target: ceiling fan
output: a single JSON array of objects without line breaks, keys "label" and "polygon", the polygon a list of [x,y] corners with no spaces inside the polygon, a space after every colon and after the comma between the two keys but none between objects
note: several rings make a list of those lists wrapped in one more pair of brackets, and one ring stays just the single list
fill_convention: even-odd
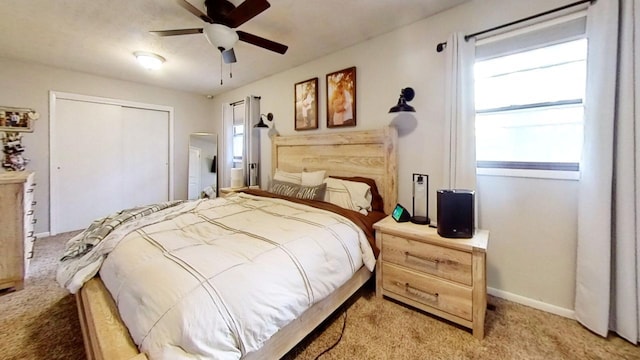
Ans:
[{"label": "ceiling fan", "polygon": [[206,22],[202,28],[179,29],[173,30],[149,31],[157,36],[171,36],[203,33],[212,45],[221,51],[224,63],[235,63],[236,59],[233,48],[238,40],[281,54],[287,52],[288,46],[239,30],[234,29],[266,10],[271,6],[266,0],[246,0],[236,7],[229,0],[205,0],[206,14],[201,11],[186,0],[176,0],[180,6]]}]

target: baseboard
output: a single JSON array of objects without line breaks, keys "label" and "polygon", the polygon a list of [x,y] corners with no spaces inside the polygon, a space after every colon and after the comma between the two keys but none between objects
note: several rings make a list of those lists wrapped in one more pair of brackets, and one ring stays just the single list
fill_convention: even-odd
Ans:
[{"label": "baseboard", "polygon": [[43,233],[39,233],[35,234],[36,238],[41,239],[47,237],[51,236],[50,235],[50,232],[41,232]]},{"label": "baseboard", "polygon": [[489,287],[487,289],[488,294],[507,300],[527,306],[540,310],[575,320],[575,314],[574,310],[564,308],[515,294]]}]

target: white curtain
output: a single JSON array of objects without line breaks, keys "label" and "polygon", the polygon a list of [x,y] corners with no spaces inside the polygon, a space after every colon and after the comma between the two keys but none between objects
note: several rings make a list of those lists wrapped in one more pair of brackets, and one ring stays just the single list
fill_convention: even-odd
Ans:
[{"label": "white curtain", "polygon": [[234,104],[223,104],[222,107],[223,131],[222,144],[223,144],[222,153],[223,155],[219,161],[220,177],[222,187],[231,187],[231,170],[233,167],[233,111]]},{"label": "white curtain", "polygon": [[475,52],[475,43],[473,39],[465,42],[463,33],[454,33],[448,38],[446,50],[447,72],[446,93],[445,134],[444,187],[451,189],[461,189],[476,190],[475,125],[474,84],[473,71]]},{"label": "white curtain", "polygon": [[260,121],[260,97],[254,96],[249,96],[245,98],[244,133],[244,166],[245,185],[259,185],[260,161],[260,129],[253,126]]},{"label": "white curtain", "polygon": [[584,149],[579,190],[578,236],[575,314],[578,321],[596,333],[605,337],[610,329],[636,345],[639,339],[640,315],[639,303],[640,293],[640,246],[639,242],[640,210],[640,159],[637,154],[640,149],[640,60],[640,0],[600,0],[588,9],[587,34],[589,40],[587,86],[585,106],[585,122]]}]

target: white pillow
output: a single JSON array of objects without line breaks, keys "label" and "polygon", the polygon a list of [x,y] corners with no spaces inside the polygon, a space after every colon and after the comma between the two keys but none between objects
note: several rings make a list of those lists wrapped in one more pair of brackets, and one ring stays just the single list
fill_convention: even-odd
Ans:
[{"label": "white pillow", "polygon": [[325,177],[326,171],[324,170],[319,170],[321,171],[307,172],[302,172],[301,175],[301,185],[306,186],[317,186],[323,184],[323,181]]},{"label": "white pillow", "polygon": [[287,172],[277,169],[276,170],[272,180],[274,180],[292,183],[300,185],[302,180],[301,173],[295,173]]},{"label": "white pillow", "polygon": [[343,180],[328,177],[324,181],[327,185],[325,196],[325,201],[339,206],[348,209],[360,212],[366,215],[371,211],[371,202],[372,198],[370,186],[365,183]]}]

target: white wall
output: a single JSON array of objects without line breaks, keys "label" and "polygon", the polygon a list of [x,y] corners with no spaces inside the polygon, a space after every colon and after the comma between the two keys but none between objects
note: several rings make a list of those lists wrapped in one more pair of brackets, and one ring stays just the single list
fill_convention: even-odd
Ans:
[{"label": "white wall", "polygon": [[[240,100],[249,95],[261,96],[261,113],[273,112],[277,129],[283,135],[294,135],[293,92],[295,82],[319,76],[319,129],[314,132],[373,129],[386,126],[393,121],[405,125],[400,131],[399,158],[399,199],[405,206],[411,203],[411,173],[418,172],[430,173],[430,217],[435,219],[435,191],[443,183],[443,141],[445,54],[435,52],[436,44],[447,39],[451,32],[459,31],[467,34],[502,24],[569,3],[570,1],[547,0],[535,1],[488,0],[471,2],[400,29],[298,67],[215,97],[213,107],[217,133],[221,133],[221,108],[223,103]],[[497,177],[480,177],[478,186],[479,226],[491,231],[488,253],[488,286],[505,295],[566,309],[573,310],[575,269],[577,181],[566,181]],[[326,129],[326,74],[352,66],[357,67],[357,124],[356,128]],[[386,112],[396,103],[401,87],[414,87],[417,96],[411,103],[417,110],[414,116],[395,118]],[[263,135],[262,174],[270,170],[270,145],[265,131]]]},{"label": "white wall", "polygon": [[24,156],[32,160],[26,168],[36,172],[37,189],[35,197],[37,202],[36,211],[36,233],[49,232],[49,92],[50,90],[168,106],[174,107],[174,193],[176,199],[187,199],[187,179],[189,134],[196,131],[212,132],[211,101],[203,96],[123,81],[33,64],[28,64],[0,58],[0,78],[2,82],[0,89],[0,105],[5,106],[32,108],[40,113],[40,119],[35,122],[34,133],[24,133],[23,142],[25,149]]}]

